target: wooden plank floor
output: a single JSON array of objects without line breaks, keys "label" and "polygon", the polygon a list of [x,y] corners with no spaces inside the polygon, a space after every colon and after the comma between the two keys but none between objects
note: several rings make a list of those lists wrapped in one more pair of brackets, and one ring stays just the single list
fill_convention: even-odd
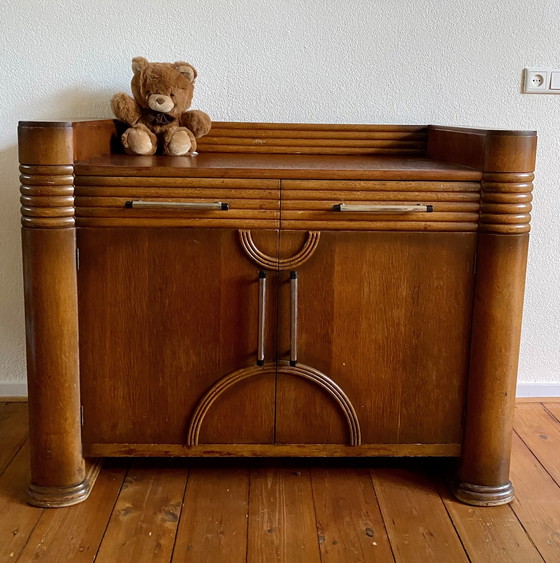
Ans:
[{"label": "wooden plank floor", "polygon": [[88,501],[69,508],[44,510],[28,506],[24,501],[28,477],[29,447],[26,426],[26,403],[0,403],[0,562],[65,561],[234,563],[241,562],[331,563],[370,562],[452,563],[457,562],[560,562],[560,403],[517,403],[511,472],[517,496],[513,504],[489,509],[468,506],[455,501],[446,484],[444,461],[434,460],[107,460]]}]

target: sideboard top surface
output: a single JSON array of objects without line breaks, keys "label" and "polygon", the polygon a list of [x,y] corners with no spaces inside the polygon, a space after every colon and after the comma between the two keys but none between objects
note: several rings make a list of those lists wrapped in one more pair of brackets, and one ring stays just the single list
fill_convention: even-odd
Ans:
[{"label": "sideboard top surface", "polygon": [[452,181],[478,181],[482,172],[464,166],[440,162],[428,158],[414,157],[336,155],[251,154],[217,153],[201,153],[197,155],[181,157],[151,156],[134,156],[119,154],[114,154],[92,158],[75,164],[75,175],[110,176],[208,177],[268,178],[365,179],[378,180],[429,180]]},{"label": "sideboard top surface", "polygon": [[123,155],[119,137],[127,126],[119,121],[102,120],[63,122],[20,122],[18,130],[20,163],[25,174],[31,171],[28,167],[48,165],[70,165],[75,175],[117,177],[236,178],[369,180],[438,181],[479,181],[488,173],[523,173],[522,181],[531,181],[534,169],[537,137],[534,131],[513,131],[417,125],[354,125],[215,122],[207,135],[198,140],[198,155],[178,157]]}]

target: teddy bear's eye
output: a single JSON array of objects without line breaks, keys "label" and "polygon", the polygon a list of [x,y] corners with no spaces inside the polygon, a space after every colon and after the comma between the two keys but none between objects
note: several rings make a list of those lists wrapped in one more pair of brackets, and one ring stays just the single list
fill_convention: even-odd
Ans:
[{"label": "teddy bear's eye", "polygon": [[175,94],[171,93],[170,96],[172,98],[176,97],[175,96]]}]

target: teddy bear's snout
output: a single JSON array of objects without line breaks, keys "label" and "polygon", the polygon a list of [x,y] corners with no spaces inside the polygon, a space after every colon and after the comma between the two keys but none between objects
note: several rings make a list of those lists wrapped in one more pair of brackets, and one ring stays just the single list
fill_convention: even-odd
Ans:
[{"label": "teddy bear's snout", "polygon": [[152,94],[148,99],[148,104],[150,108],[154,111],[167,113],[173,109],[174,103],[171,97],[166,95],[158,94]]}]

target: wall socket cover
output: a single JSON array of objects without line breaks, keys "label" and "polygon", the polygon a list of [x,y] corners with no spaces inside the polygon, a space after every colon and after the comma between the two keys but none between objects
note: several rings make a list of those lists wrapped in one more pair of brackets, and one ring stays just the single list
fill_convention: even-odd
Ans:
[{"label": "wall socket cover", "polygon": [[555,87],[557,83],[557,80],[552,81],[553,74],[556,79],[560,74],[560,69],[528,68],[524,68],[522,93],[528,93],[533,94],[537,93],[546,94],[560,94],[560,88]]}]

